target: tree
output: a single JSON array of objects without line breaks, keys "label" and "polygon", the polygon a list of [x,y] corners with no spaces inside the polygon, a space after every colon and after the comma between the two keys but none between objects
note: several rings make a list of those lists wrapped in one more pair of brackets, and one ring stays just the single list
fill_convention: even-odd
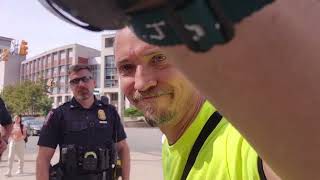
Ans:
[{"label": "tree", "polygon": [[46,87],[44,81],[33,82],[31,81],[24,81],[19,84],[11,85],[4,87],[3,92],[2,90],[1,96],[4,100],[5,101],[9,111],[12,113],[23,114],[33,115],[37,114],[46,115],[51,108],[52,100],[47,96],[46,91]]},{"label": "tree", "polygon": [[130,108],[125,109],[124,114],[125,117],[135,117],[144,116],[144,115],[141,111],[134,107],[130,107]]}]

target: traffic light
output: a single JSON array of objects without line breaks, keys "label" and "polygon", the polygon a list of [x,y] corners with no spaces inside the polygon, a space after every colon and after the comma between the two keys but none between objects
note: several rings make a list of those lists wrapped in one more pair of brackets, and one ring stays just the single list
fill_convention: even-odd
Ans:
[{"label": "traffic light", "polygon": [[49,79],[47,82],[47,86],[50,88],[55,86],[55,83],[53,79]]},{"label": "traffic light", "polygon": [[22,40],[20,45],[19,54],[19,55],[24,56],[28,54],[28,50],[27,52],[28,48],[28,42],[23,40]]},{"label": "traffic light", "polygon": [[4,61],[8,61],[10,52],[11,51],[7,48],[3,49],[2,50],[2,51],[0,55],[0,60]]}]

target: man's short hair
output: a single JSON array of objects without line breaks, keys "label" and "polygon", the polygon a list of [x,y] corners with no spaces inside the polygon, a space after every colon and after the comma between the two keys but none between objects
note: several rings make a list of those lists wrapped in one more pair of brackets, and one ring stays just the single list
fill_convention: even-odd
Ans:
[{"label": "man's short hair", "polygon": [[85,69],[89,71],[91,74],[92,72],[92,70],[90,66],[85,64],[77,64],[70,66],[68,71],[68,75],[70,75],[72,73],[76,73],[80,71],[81,70]]}]

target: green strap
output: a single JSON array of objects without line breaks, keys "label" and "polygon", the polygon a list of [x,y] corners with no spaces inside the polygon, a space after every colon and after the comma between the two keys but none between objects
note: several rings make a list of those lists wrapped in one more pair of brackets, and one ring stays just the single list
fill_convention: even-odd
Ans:
[{"label": "green strap", "polygon": [[161,8],[147,10],[129,14],[131,17],[130,23],[138,37],[151,44],[162,46],[175,45],[184,43],[191,49],[195,51],[206,51],[217,44],[222,44],[226,43],[233,38],[234,33],[233,24],[239,23],[244,18],[261,9],[268,4],[274,2],[274,0],[188,0],[190,1],[185,0],[183,6],[174,7],[174,5],[170,4]]}]

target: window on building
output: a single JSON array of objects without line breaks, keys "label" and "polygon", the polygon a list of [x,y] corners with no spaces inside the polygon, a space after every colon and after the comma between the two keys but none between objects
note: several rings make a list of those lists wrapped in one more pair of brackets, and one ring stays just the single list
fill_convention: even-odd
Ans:
[{"label": "window on building", "polygon": [[58,60],[58,53],[54,53],[53,56],[53,60],[56,61]]},{"label": "window on building", "polygon": [[58,67],[55,67],[53,70],[53,74],[54,76],[58,76]]},{"label": "window on building", "polygon": [[52,94],[57,94],[58,92],[58,88],[56,87],[54,87],[52,91]]},{"label": "window on building", "polygon": [[45,57],[44,57],[42,58],[41,59],[42,65],[42,69],[45,69],[46,61]]},{"label": "window on building", "polygon": [[46,67],[51,67],[52,63],[51,62],[51,56],[47,56],[46,61],[47,61],[46,65],[48,66]]},{"label": "window on building", "polygon": [[116,93],[112,93],[111,96],[111,101],[117,101],[118,99],[118,94]]},{"label": "window on building", "polygon": [[68,56],[67,54],[68,59],[73,58],[74,54],[73,56],[73,49],[68,49]]},{"label": "window on building", "polygon": [[105,74],[108,76],[116,76],[117,71],[116,68],[106,68],[105,70]]},{"label": "window on building", "polygon": [[54,53],[53,56],[53,65],[56,66],[58,65],[59,61],[58,53]]},{"label": "window on building", "polygon": [[66,82],[66,78],[67,77],[63,76],[59,78],[59,83],[61,86],[65,86]]},{"label": "window on building", "polygon": [[108,68],[115,68],[115,63],[114,56],[112,55],[108,55],[110,56],[105,56],[105,67]]},{"label": "window on building", "polygon": [[67,57],[66,56],[66,52],[65,51],[61,51],[60,54],[60,58],[61,60],[65,60]]},{"label": "window on building", "polygon": [[114,42],[114,37],[110,38],[105,38],[105,48],[112,47]]},{"label": "window on building", "polygon": [[60,70],[59,74],[63,76],[64,75],[66,75],[66,66],[60,66]]},{"label": "window on building", "polygon": [[60,106],[62,103],[62,98],[63,97],[59,96],[57,98],[57,102]]},{"label": "window on building", "polygon": [[52,76],[51,69],[48,69],[46,72],[46,78],[51,78]]},{"label": "window on building", "polygon": [[71,100],[71,96],[66,96],[65,99],[66,101],[70,101]]}]

